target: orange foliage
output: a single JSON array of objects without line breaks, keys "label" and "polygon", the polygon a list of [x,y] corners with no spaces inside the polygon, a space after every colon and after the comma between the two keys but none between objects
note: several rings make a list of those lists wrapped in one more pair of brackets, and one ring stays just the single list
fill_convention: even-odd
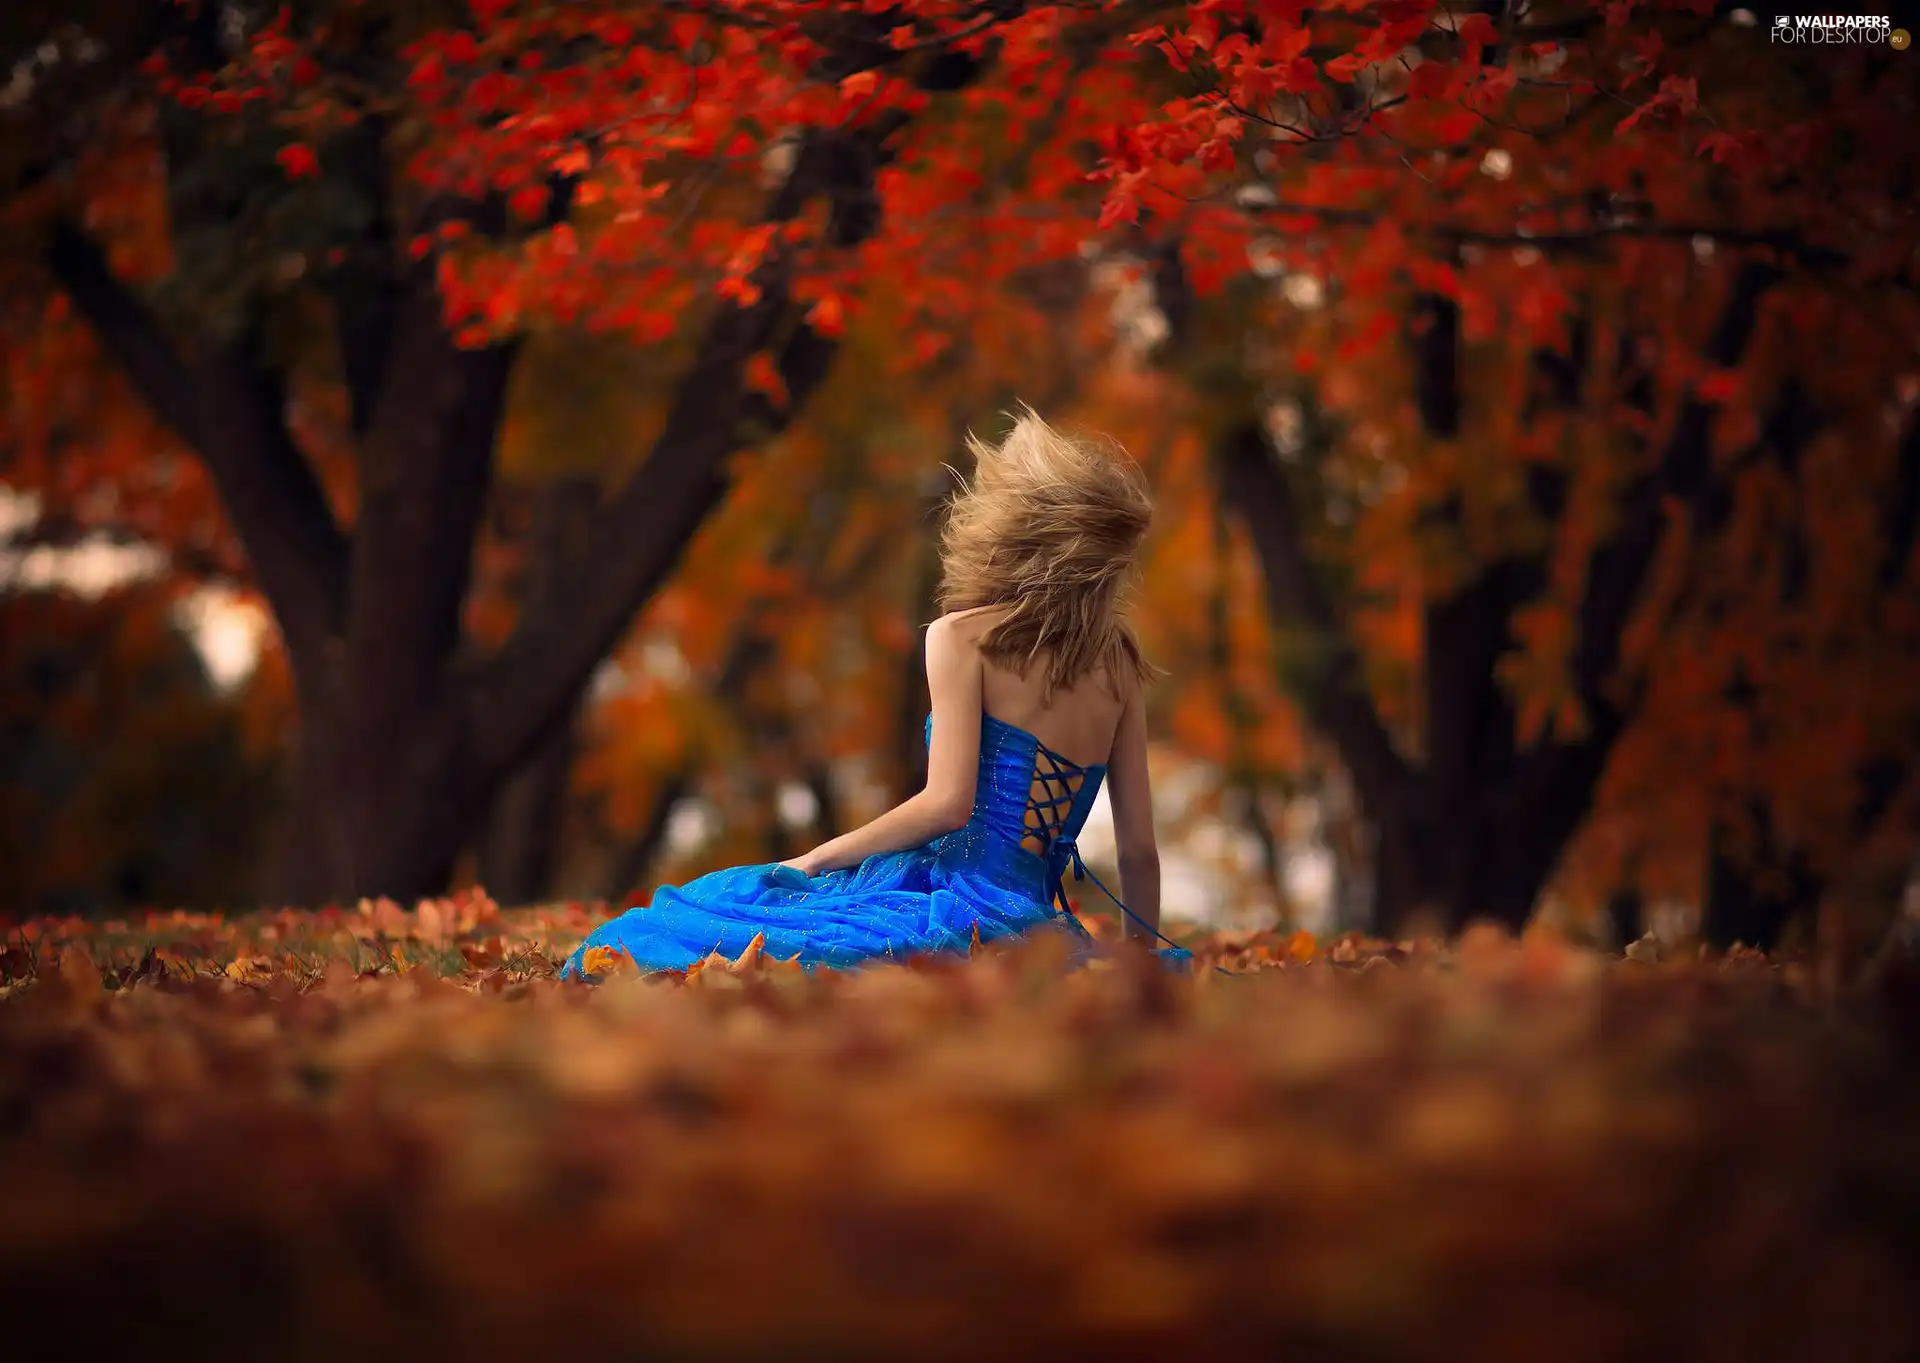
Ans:
[{"label": "orange foliage", "polygon": [[[1917,151],[1890,111],[1915,112],[1913,87],[1897,53],[1773,43],[1761,25],[1683,4],[1635,3],[1460,18],[1420,3],[1331,11],[1193,5],[1132,37],[1191,78],[1192,94],[1113,138],[1102,167],[1110,213],[1179,248],[1199,292],[1218,280],[1216,241],[1252,233],[1262,274],[1280,277],[1288,303],[1256,304],[1257,324],[1278,333],[1249,369],[1276,388],[1308,394],[1340,427],[1315,472],[1352,527],[1318,546],[1357,586],[1350,621],[1376,708],[1407,752],[1421,749],[1422,612],[1497,564],[1544,560],[1545,590],[1514,613],[1501,670],[1522,745],[1580,741],[1594,719],[1576,676],[1589,565],[1620,527],[1624,493],[1662,451],[1690,401],[1712,410],[1711,454],[1725,498],[1669,498],[1665,539],[1609,686],[1635,718],[1610,762],[1595,815],[1568,859],[1561,884],[1590,900],[1631,879],[1670,892],[1697,881],[1708,829],[1765,810],[1769,835],[1825,877],[1871,865],[1897,873],[1913,850],[1911,810],[1863,828],[1865,773],[1891,763],[1911,777],[1920,745],[1920,642],[1911,625],[1915,538],[1900,516],[1913,497],[1920,374],[1910,354],[1871,339],[1920,326],[1911,266],[1920,240],[1910,196]],[[1395,344],[1422,293],[1459,306],[1461,429],[1436,433],[1418,410],[1417,346]],[[1758,260],[1781,269],[1737,362],[1713,359],[1736,277]],[[1572,402],[1540,402],[1539,349],[1567,353],[1576,323],[1587,330],[1587,356]],[[1818,429],[1789,451],[1767,446],[1786,402],[1813,413]],[[1533,491],[1543,471],[1559,481],[1563,511],[1543,519]]]}]

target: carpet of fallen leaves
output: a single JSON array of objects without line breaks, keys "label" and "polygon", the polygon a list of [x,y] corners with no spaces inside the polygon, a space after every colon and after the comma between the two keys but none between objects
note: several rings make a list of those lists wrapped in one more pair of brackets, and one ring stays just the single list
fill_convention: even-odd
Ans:
[{"label": "carpet of fallen leaves", "polygon": [[275,1358],[1220,1358],[1580,1363],[1584,1360],[1910,1360],[1920,1348],[1920,1114],[1914,994],[1898,962],[1843,998],[1823,996],[1801,966],[1757,957],[1628,960],[1481,929],[1452,945],[1248,936],[1197,940],[1204,969],[1183,978],[1127,956],[1070,974],[1045,941],[959,960],[810,976],[762,957],[593,987],[554,980],[556,963],[600,915],[582,906],[503,913],[472,895],[435,903],[235,918],[156,915],[140,923],[27,922],[10,928],[0,967],[0,1307],[15,1356]]}]

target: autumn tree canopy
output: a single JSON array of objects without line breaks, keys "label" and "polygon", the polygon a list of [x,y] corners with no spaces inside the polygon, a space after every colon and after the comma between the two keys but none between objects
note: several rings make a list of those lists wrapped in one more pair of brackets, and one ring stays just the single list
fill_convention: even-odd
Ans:
[{"label": "autumn tree canopy", "polygon": [[[1377,826],[1386,918],[1430,905],[1456,925],[1475,913],[1522,921],[1601,794],[1599,873],[1630,881],[1685,844],[1736,842],[1807,877],[1803,898],[1901,824],[1888,847],[1902,873],[1912,846],[1915,640],[1909,595],[1920,492],[1920,429],[1916,425],[1914,148],[1905,134],[1918,89],[1892,49],[1782,48],[1747,13],[1690,5],[1538,6],[1498,16],[1410,4],[1352,12],[1212,4],[1136,36],[1191,79],[1191,94],[1115,142],[1106,215],[1154,242],[1176,314],[1251,257],[1283,285],[1227,367],[1237,381],[1212,387],[1224,492],[1246,518],[1276,611],[1315,642],[1303,689],[1311,717],[1338,742]],[[1727,931],[1770,941],[1777,912]],[[1352,523],[1328,539],[1328,497]]]}]

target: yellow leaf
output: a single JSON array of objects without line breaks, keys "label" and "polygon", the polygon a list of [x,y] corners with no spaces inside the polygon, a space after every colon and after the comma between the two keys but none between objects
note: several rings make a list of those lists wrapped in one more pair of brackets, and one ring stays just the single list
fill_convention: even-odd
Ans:
[{"label": "yellow leaf", "polygon": [[588,949],[582,956],[582,970],[586,975],[596,977],[616,973],[628,958],[625,952],[617,948],[605,946],[596,946]]}]

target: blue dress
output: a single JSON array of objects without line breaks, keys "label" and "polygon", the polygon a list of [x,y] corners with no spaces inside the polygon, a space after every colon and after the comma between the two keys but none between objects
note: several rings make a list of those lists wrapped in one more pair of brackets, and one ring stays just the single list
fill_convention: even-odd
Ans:
[{"label": "blue dress", "polygon": [[[586,950],[604,946],[625,952],[643,972],[684,970],[714,952],[735,959],[761,934],[767,955],[808,966],[849,967],[873,960],[969,950],[975,934],[986,944],[1048,926],[1065,931],[1083,958],[1098,948],[1068,908],[1063,881],[1070,868],[1079,879],[1089,875],[1075,845],[1105,775],[1105,765],[1079,766],[1051,751],[1025,730],[983,714],[975,804],[966,825],[923,846],[871,856],[859,865],[811,877],[777,863],[727,868],[657,892],[652,901],[598,927],[563,965],[563,978],[591,978],[581,967]],[[1190,954],[1169,942],[1159,955],[1169,967],[1183,967]]]}]

